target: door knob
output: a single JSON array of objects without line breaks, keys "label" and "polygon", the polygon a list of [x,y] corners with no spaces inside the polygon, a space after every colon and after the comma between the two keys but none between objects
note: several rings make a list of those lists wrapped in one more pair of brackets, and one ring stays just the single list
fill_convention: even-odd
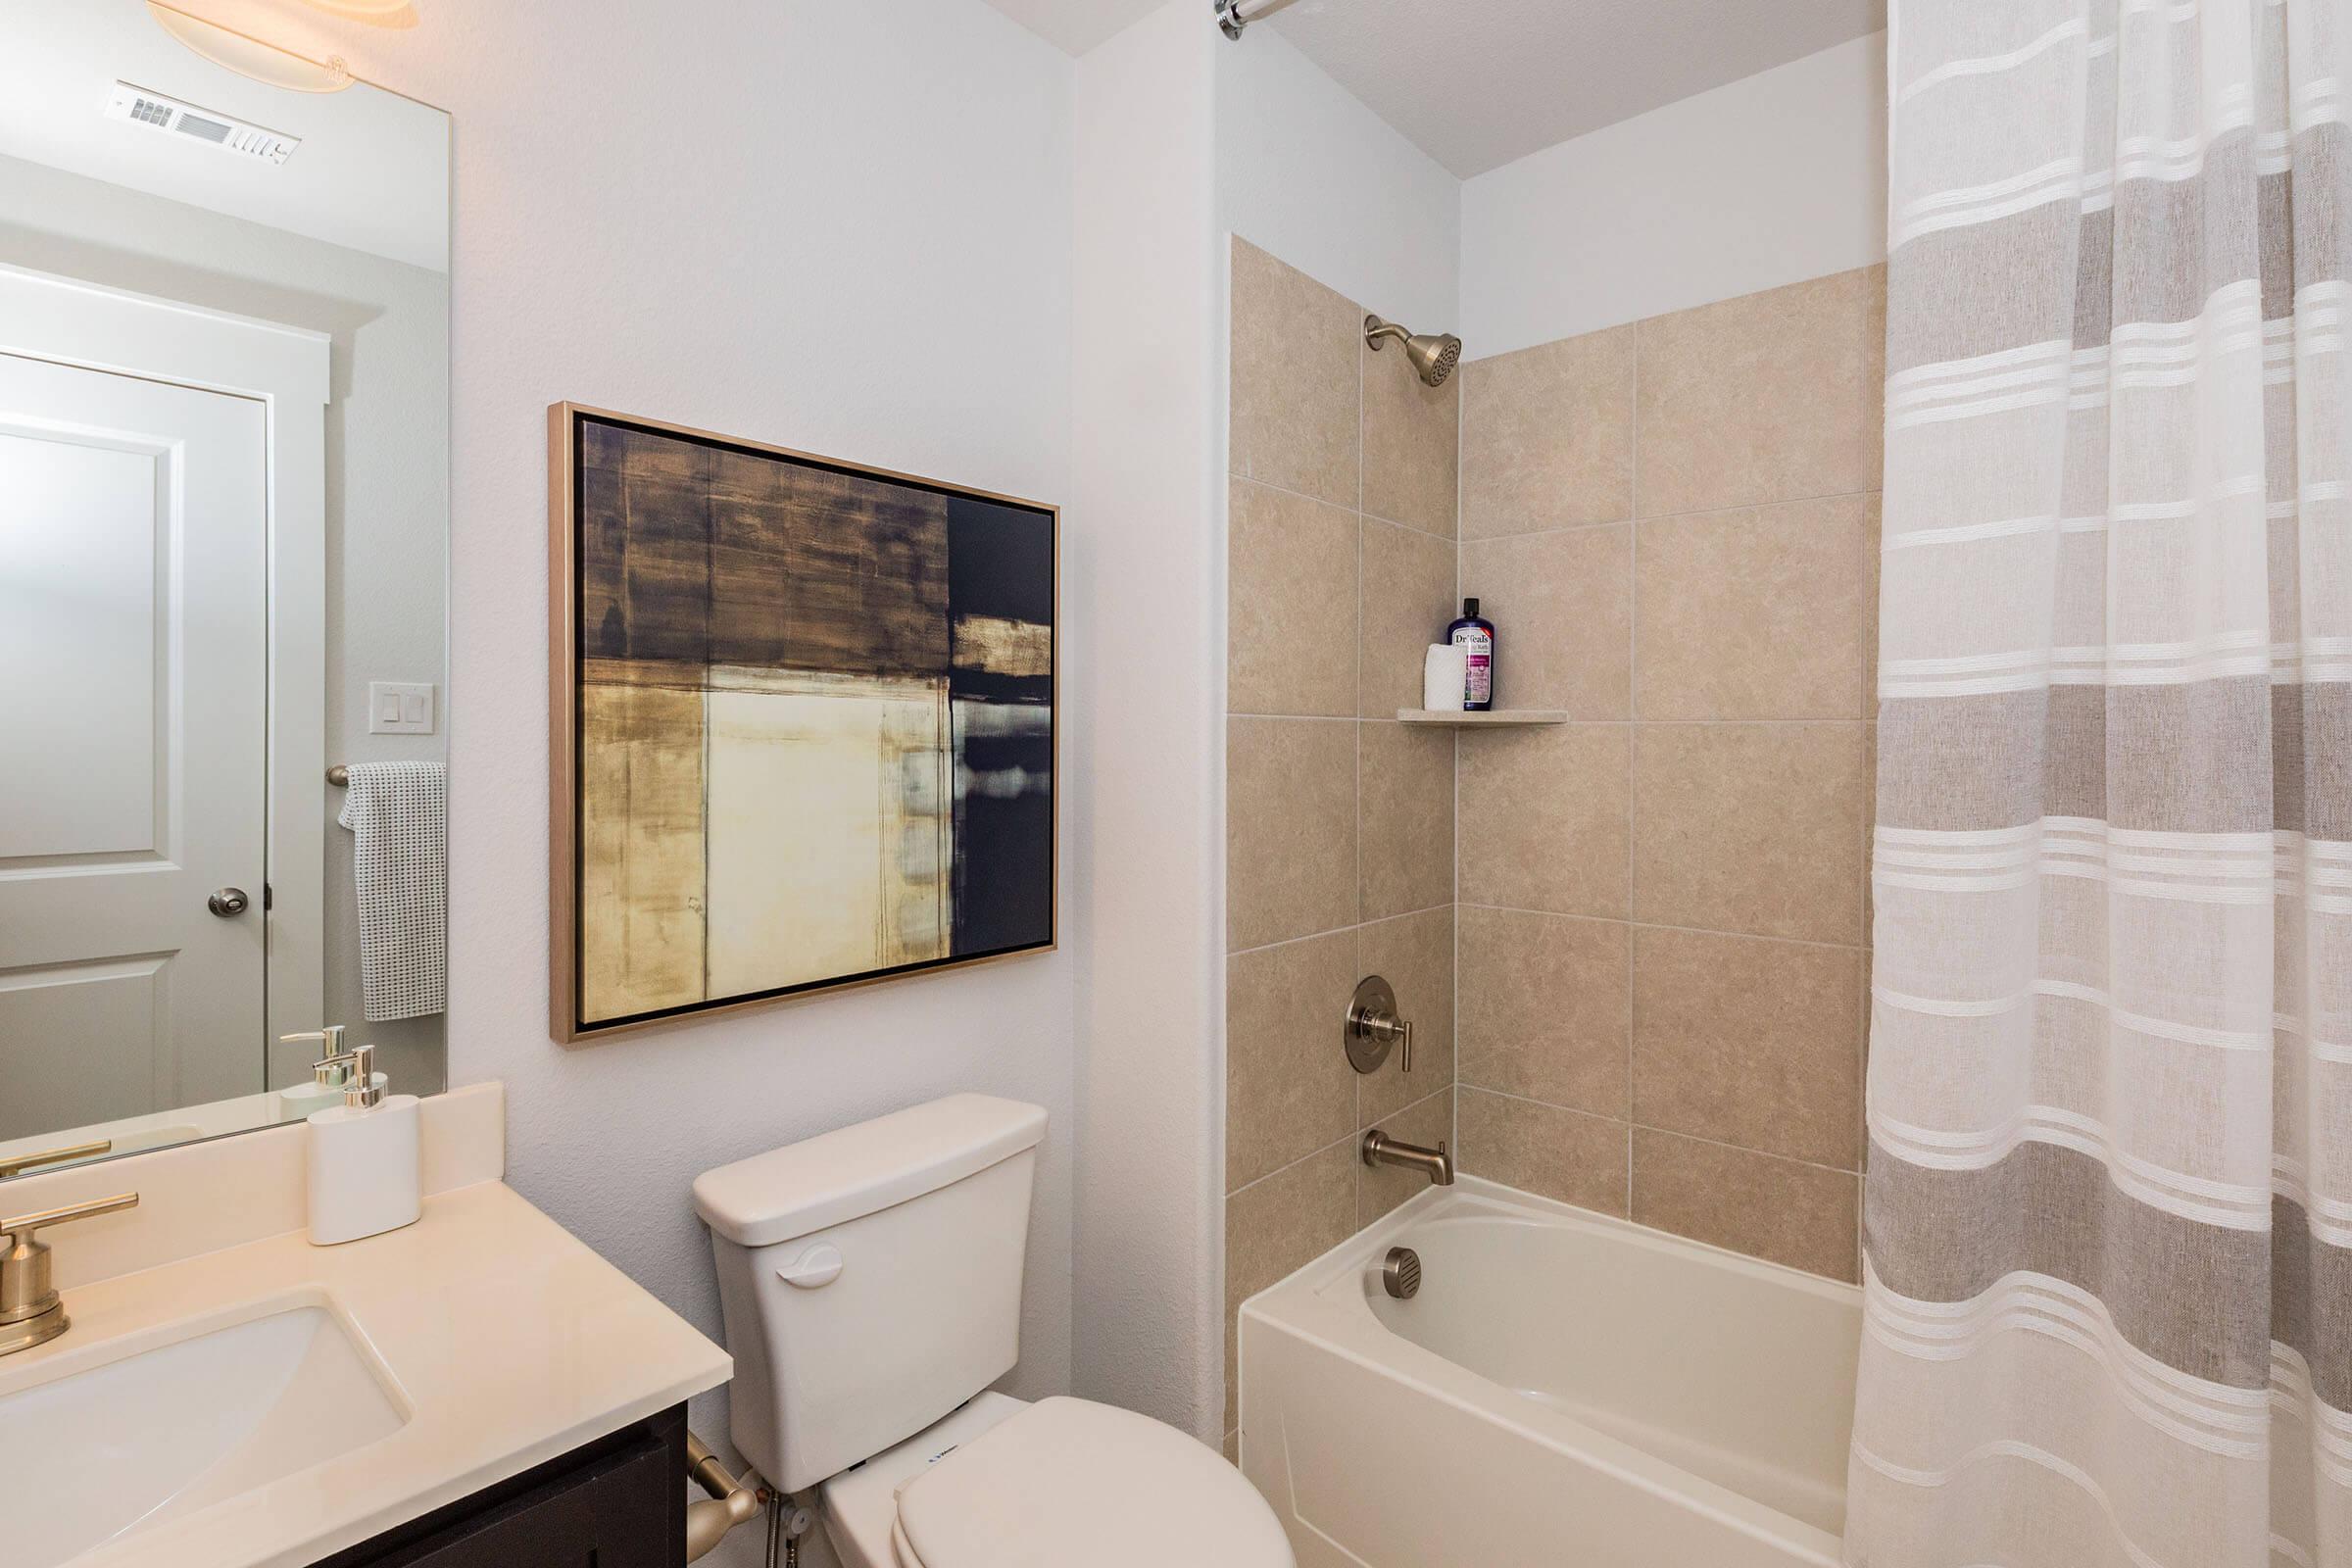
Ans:
[{"label": "door knob", "polygon": [[225,918],[238,916],[247,909],[250,902],[247,894],[241,888],[227,887],[215,892],[207,899],[207,906],[214,915]]}]

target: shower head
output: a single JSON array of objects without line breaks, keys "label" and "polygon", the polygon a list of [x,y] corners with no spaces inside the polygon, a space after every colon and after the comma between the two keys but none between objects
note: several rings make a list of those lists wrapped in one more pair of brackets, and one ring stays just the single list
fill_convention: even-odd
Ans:
[{"label": "shower head", "polygon": [[1376,316],[1367,316],[1364,324],[1365,341],[1374,351],[1383,350],[1386,338],[1395,337],[1403,340],[1408,361],[1422,381],[1432,387],[1442,386],[1446,381],[1458,364],[1462,345],[1458,337],[1451,335],[1412,335],[1404,328],[1385,321]]}]

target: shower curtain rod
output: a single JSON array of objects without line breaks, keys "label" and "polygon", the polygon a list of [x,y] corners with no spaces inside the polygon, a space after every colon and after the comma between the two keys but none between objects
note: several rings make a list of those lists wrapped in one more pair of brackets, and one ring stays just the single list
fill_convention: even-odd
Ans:
[{"label": "shower curtain rod", "polygon": [[1238,41],[1249,24],[1263,19],[1292,5],[1296,0],[1213,0],[1217,24],[1227,36]]}]

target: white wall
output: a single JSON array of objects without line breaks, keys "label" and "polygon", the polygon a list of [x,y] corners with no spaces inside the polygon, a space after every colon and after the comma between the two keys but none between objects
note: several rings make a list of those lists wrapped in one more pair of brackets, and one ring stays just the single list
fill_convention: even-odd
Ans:
[{"label": "white wall", "polygon": [[1222,559],[1220,461],[1223,256],[1212,216],[1213,53],[1223,41],[1193,0],[1177,0],[1089,54],[1077,65],[1073,511],[1095,521],[1072,554],[1068,614],[1089,657],[1074,672],[1087,697],[1069,794],[1077,823],[1077,895],[1087,939],[1078,953],[1080,1029],[1074,1391],[1159,1416],[1213,1443],[1221,1417],[1218,1245],[1221,974]]},{"label": "white wall", "polygon": [[[362,74],[454,113],[454,245],[451,1039],[452,1081],[506,1080],[512,1184],[709,1334],[721,1331],[707,1238],[690,1207],[689,1183],[702,1169],[950,1091],[975,1089],[1044,1103],[1053,1118],[1036,1188],[1017,1394],[1066,1388],[1070,1355],[1073,951],[1084,939],[1065,922],[1062,951],[574,1048],[552,1044],[546,1019],[546,406],[567,398],[1054,502],[1069,495],[1072,62],[978,0],[780,0],[760,6],[697,0],[651,14],[631,0],[511,0],[492,6],[429,5],[417,29],[380,34],[281,6],[270,13],[275,36],[328,36]],[[723,1395],[697,1401],[695,1426],[715,1443],[724,1438]],[[1094,652],[1072,639],[1062,657],[1084,670]],[[749,1529],[727,1558],[758,1560]],[[1064,549],[1097,523],[1071,514]]]},{"label": "white wall", "polygon": [[1535,153],[1465,183],[1462,196],[1461,332],[1469,358],[1488,357],[1675,310],[1873,264],[1885,258],[1886,124],[1886,35],[1882,31]]},{"label": "white wall", "polygon": [[[1457,330],[1462,183],[1327,75],[1271,27],[1252,28],[1238,42],[1204,26],[1215,46],[1217,223],[1350,298],[1424,332]],[[1209,9],[1175,0],[1176,11]]]},{"label": "white wall", "polygon": [[[1017,1393],[1065,1388],[1069,1357],[1072,989],[1069,950],[576,1049],[549,1043],[545,1012],[545,406],[564,397],[1047,501],[1068,484],[1069,61],[975,0],[672,8],[658,27],[624,1],[529,0],[471,12],[440,8],[419,34],[447,71],[415,72],[413,88],[456,115],[456,449],[451,1044],[453,1081],[507,1080],[512,1183],[712,1336],[720,1330],[707,1239],[688,1203],[688,1185],[702,1169],[945,1093],[977,1089],[1044,1103],[1053,1119],[1037,1181]],[[695,1416],[713,1441],[725,1431],[713,1399]]]},{"label": "white wall", "polygon": [[1194,1351],[1206,1361],[1210,1401],[1194,1422],[1203,1439],[1217,1442],[1225,1408],[1223,1352],[1224,915],[1224,734],[1230,385],[1230,236],[1238,235],[1370,310],[1423,332],[1453,331],[1459,314],[1460,182],[1269,27],[1254,27],[1235,42],[1204,24],[1196,0],[1175,0],[1162,14],[1171,32],[1205,42],[1214,85],[1213,301],[1208,325],[1209,436],[1199,458],[1210,569],[1206,602],[1191,614],[1206,631],[1210,663],[1209,798],[1211,811],[1207,949],[1209,1011],[1198,1034],[1209,1046],[1203,1109],[1213,1129],[1209,1167],[1201,1173],[1211,1236],[1206,1282],[1213,1294]]}]

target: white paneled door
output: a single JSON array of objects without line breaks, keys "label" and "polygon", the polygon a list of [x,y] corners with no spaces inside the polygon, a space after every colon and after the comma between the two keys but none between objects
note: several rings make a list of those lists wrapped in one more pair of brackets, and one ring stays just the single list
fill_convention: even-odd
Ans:
[{"label": "white paneled door", "polygon": [[270,539],[266,405],[254,399],[0,353],[0,1139],[259,1092],[264,1086]]}]

